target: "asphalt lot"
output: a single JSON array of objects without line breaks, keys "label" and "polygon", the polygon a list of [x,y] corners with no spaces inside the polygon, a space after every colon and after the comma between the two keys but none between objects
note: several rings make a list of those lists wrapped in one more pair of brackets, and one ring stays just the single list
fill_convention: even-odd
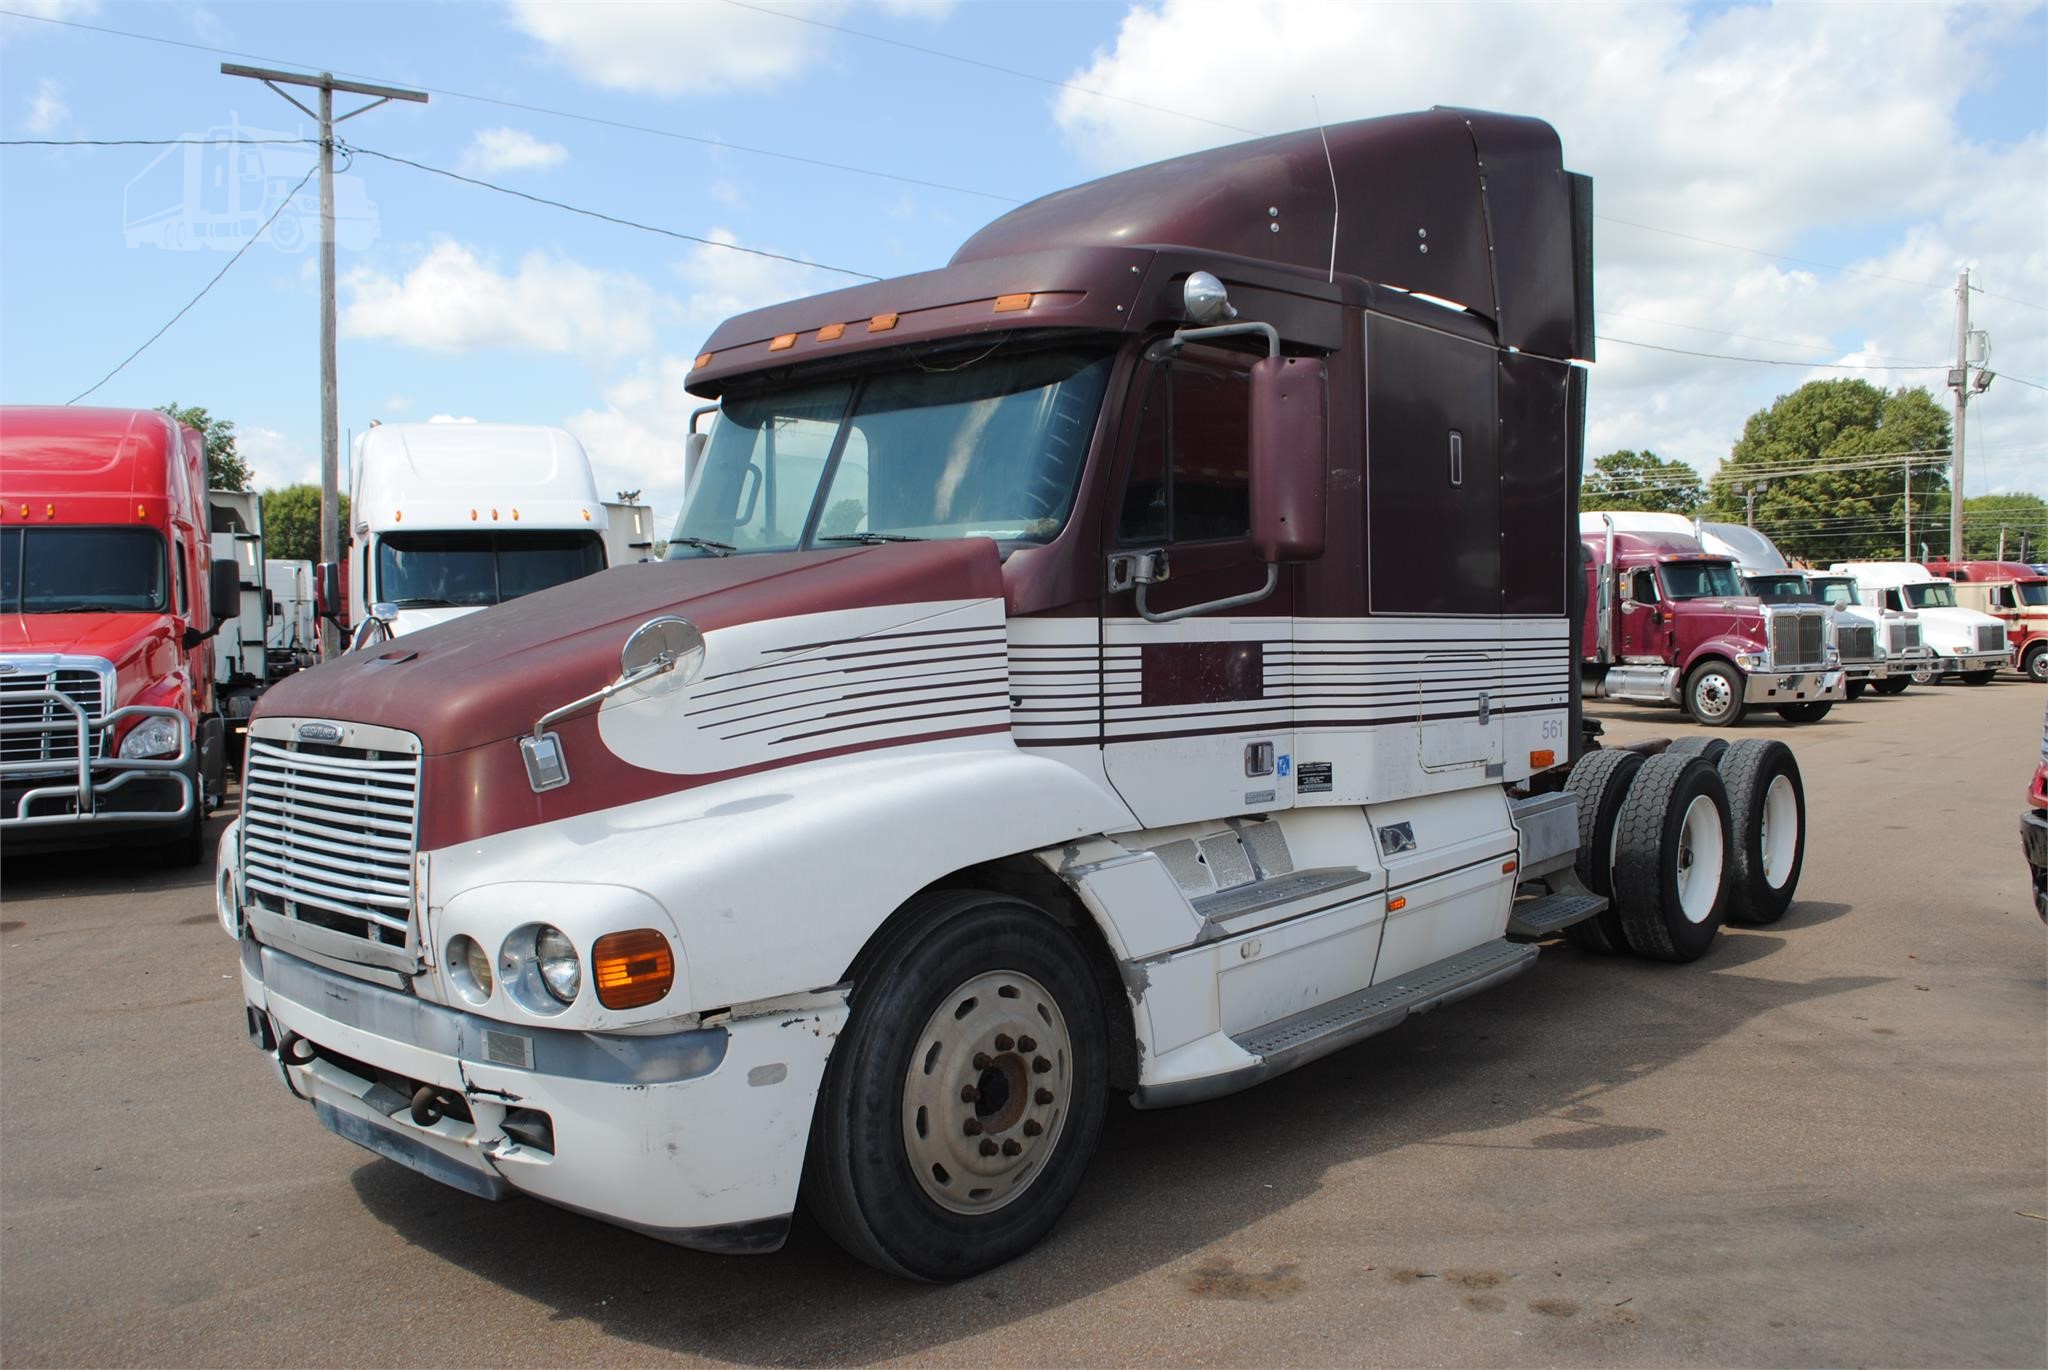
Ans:
[{"label": "asphalt lot", "polygon": [[[2016,829],[2048,693],[2008,675],[1987,688],[1940,687],[1859,701],[1806,728],[1756,714],[1739,732],[1791,741],[1805,770],[1812,835],[1798,904],[1775,929],[1732,932],[1691,968],[1593,959],[1557,944],[1521,979],[1230,1100],[1162,1113],[1114,1108],[1086,1187],[1051,1241],[1013,1265],[954,1287],[910,1286],[856,1265],[804,1223],[779,1256],[748,1259],[691,1254],[523,1199],[491,1205],[445,1189],[323,1132],[243,1039],[233,949],[214,922],[206,869],[169,876],[112,856],[6,861],[0,919],[0,1357],[8,1364],[636,1364],[672,1360],[805,1364],[879,1360],[992,1364],[2044,1364],[2048,1359],[2048,1081],[2048,934],[2032,912]],[[1689,732],[1679,713],[1595,704],[1612,741]]]}]

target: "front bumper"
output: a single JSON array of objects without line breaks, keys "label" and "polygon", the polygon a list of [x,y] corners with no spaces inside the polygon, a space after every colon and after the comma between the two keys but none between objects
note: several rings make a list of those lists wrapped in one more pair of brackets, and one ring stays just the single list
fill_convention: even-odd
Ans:
[{"label": "front bumper", "polygon": [[2048,810],[2030,809],[2022,816],[2021,829],[2023,848],[2031,870],[2033,895],[2037,913],[2048,922]]},{"label": "front bumper", "polygon": [[[722,1252],[765,1252],[780,1248],[793,1210],[815,1101],[828,1053],[848,1011],[844,992],[824,992],[711,1026],[652,1036],[559,1031],[498,1022],[326,969],[243,936],[241,970],[251,1040],[272,1059],[288,1089],[312,1104],[322,1124],[351,1141],[453,1187],[490,1199],[517,1191],[685,1246]],[[415,1108],[423,1090],[446,1105]]]},{"label": "front bumper", "polygon": [[1955,656],[1934,656],[1919,662],[1913,669],[1917,672],[1929,672],[1945,676],[2008,669],[2011,665],[2010,655],[2005,653],[1980,653]]},{"label": "front bumper", "polygon": [[1861,660],[1845,660],[1842,664],[1842,672],[1846,683],[1865,683],[1886,678],[1890,670],[1883,659]]},{"label": "front bumper", "polygon": [[1750,672],[1745,677],[1744,698],[1746,703],[1785,705],[1804,702],[1839,701],[1845,698],[1844,670],[1835,669],[1788,672]]},{"label": "front bumper", "polygon": [[[130,705],[94,719],[60,691],[11,694],[9,704],[46,704],[47,720],[0,721],[0,734],[18,745],[31,744],[46,757],[55,749],[59,759],[0,759],[0,826],[12,846],[46,836],[57,840],[89,834],[94,836],[153,829],[192,817],[198,798],[193,780],[195,748],[190,722],[180,711],[165,707]],[[137,759],[106,755],[118,723],[155,717],[173,720],[178,748],[172,756]]]}]

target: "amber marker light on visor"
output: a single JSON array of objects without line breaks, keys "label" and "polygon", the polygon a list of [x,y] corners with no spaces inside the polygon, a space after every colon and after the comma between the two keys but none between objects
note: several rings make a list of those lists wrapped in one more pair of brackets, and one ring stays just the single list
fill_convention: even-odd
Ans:
[{"label": "amber marker light on visor", "polygon": [[1008,294],[997,297],[994,303],[994,312],[1012,312],[1026,310],[1031,306],[1032,296],[1029,292],[1020,294]]},{"label": "amber marker light on visor", "polygon": [[776,336],[769,344],[770,352],[785,350],[794,347],[798,335],[794,332]]},{"label": "amber marker light on visor", "polygon": [[711,362],[713,355],[710,351],[697,355],[692,369],[700,369],[706,366]]},{"label": "amber marker light on visor", "polygon": [[817,337],[820,342],[834,341],[842,337],[845,331],[845,323],[831,323],[821,327],[818,331]]},{"label": "amber marker light on visor", "polygon": [[597,940],[591,954],[598,1000],[609,1009],[625,1009],[645,1006],[663,998],[673,986],[675,970],[673,954],[665,937],[654,929],[642,929],[609,934]]},{"label": "amber marker light on visor", "polygon": [[873,315],[867,325],[867,331],[871,333],[890,331],[896,327],[899,319],[899,314],[892,312]]}]

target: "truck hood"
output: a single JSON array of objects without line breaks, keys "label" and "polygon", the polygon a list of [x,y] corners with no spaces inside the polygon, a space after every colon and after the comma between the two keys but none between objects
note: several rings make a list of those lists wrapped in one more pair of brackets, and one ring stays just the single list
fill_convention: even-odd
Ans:
[{"label": "truck hood", "polygon": [[635,627],[659,614],[681,614],[707,634],[742,623],[902,603],[909,617],[922,602],[1002,597],[1001,564],[993,541],[975,539],[801,552],[698,558],[623,566],[454,619],[288,677],[265,694],[253,714],[370,723],[412,732],[429,755],[459,751],[528,732],[542,714],[602,688],[620,675],[620,650]]},{"label": "truck hood", "polygon": [[160,612],[102,613],[10,614],[0,617],[0,655],[64,655],[100,658],[112,662],[116,669],[121,702],[126,702],[156,674],[145,662],[154,649],[175,655],[174,625],[170,617]]},{"label": "truck hood", "polygon": [[1921,625],[1924,639],[1931,644],[1973,644],[1978,626],[2003,626],[2003,621],[1991,615],[1959,606],[1955,607],[1924,607],[1914,610]]}]

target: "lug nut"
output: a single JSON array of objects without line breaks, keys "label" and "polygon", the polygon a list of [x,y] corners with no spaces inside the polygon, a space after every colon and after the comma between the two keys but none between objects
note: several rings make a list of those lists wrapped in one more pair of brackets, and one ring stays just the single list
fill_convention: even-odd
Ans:
[{"label": "lug nut", "polygon": [[1026,1053],[1034,1053],[1037,1049],[1037,1044],[1034,1038],[1027,1035],[1019,1038],[1017,1045],[1020,1051]]},{"label": "lug nut", "polygon": [[1053,1103],[1055,1098],[1054,1092],[1048,1088],[1041,1087],[1036,1090],[1034,1097],[1036,1103],[1040,1105],[1049,1105]]},{"label": "lug nut", "polygon": [[1032,1067],[1034,1072],[1041,1074],[1047,1073],[1052,1069],[1052,1064],[1046,1057],[1038,1056],[1033,1060]]},{"label": "lug nut", "polygon": [[993,1065],[993,1059],[986,1052],[978,1052],[973,1056],[972,1063],[977,1070],[989,1070]]},{"label": "lug nut", "polygon": [[998,1034],[994,1039],[994,1044],[997,1050],[1006,1052],[1012,1049],[1015,1044],[1010,1036],[1006,1034]]},{"label": "lug nut", "polygon": [[992,1139],[984,1137],[979,1144],[979,1150],[981,1155],[986,1157],[998,1154],[999,1148],[996,1142]]},{"label": "lug nut", "polygon": [[1022,1148],[1021,1143],[1014,1139],[1008,1139],[1003,1142],[1001,1149],[1002,1154],[1007,1157],[1014,1157],[1021,1154]]},{"label": "lug nut", "polygon": [[960,1096],[962,1102],[971,1103],[978,1102],[980,1096],[978,1088],[972,1084],[962,1085]]},{"label": "lug nut", "polygon": [[1027,1119],[1022,1126],[1023,1134],[1029,1137],[1036,1137],[1042,1134],[1044,1128],[1036,1119]]},{"label": "lug nut", "polygon": [[979,1135],[982,1131],[982,1124],[977,1118],[968,1118],[963,1125],[964,1134],[970,1136]]}]

